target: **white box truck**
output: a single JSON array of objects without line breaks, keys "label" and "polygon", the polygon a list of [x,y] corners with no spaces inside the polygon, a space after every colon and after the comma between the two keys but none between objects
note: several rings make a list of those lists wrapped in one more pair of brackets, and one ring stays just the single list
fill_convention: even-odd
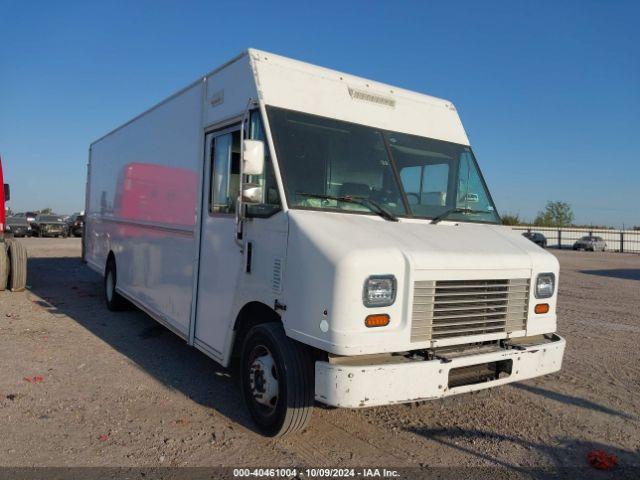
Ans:
[{"label": "white box truck", "polygon": [[104,276],[107,308],[118,310],[130,302],[225,367],[236,364],[246,405],[260,430],[267,435],[291,433],[307,426],[314,400],[332,406],[356,408],[432,399],[496,386],[559,371],[566,342],[556,334],[557,258],[502,225],[453,103],[447,101],[256,50],[250,49],[90,145],[86,199],[86,230],[83,255],[89,266]]}]

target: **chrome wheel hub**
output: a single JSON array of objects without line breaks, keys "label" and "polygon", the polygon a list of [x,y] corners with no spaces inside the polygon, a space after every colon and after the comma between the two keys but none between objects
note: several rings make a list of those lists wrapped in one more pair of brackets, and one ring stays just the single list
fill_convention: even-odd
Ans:
[{"label": "chrome wheel hub", "polygon": [[267,351],[261,355],[255,357],[250,367],[249,380],[250,389],[254,398],[257,402],[270,408],[275,408],[277,401],[279,390],[277,372],[274,360],[271,354]]}]

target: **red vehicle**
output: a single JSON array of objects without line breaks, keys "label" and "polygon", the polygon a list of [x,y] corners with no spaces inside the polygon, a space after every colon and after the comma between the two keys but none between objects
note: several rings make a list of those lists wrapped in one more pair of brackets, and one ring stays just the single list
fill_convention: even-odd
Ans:
[{"label": "red vehicle", "polygon": [[22,244],[12,239],[6,238],[4,233],[5,229],[6,217],[5,202],[10,200],[10,192],[9,185],[4,183],[2,165],[2,161],[0,157],[0,291],[4,290],[8,287],[11,291],[22,291],[26,286],[27,264],[27,255],[26,250]]}]

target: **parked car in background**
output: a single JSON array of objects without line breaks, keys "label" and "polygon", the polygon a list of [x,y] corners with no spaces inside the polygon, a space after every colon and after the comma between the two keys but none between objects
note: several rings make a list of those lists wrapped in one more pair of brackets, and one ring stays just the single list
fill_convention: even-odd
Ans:
[{"label": "parked car in background", "polygon": [[82,236],[84,225],[84,214],[77,212],[67,217],[66,221],[67,227],[67,231],[69,236],[80,237]]},{"label": "parked car in background", "polygon": [[46,214],[38,214],[35,219],[31,224],[33,236],[44,237],[54,237],[59,236],[64,237],[68,236],[67,224],[63,221],[62,216]]},{"label": "parked car in background", "polygon": [[35,212],[25,212],[24,215],[27,221],[27,222],[31,223],[34,222],[39,213]]},{"label": "parked car in background", "polygon": [[11,216],[6,219],[5,233],[12,235],[15,237],[20,237],[31,236],[31,227],[24,216],[21,217],[17,216]]},{"label": "parked car in background", "polygon": [[584,236],[576,241],[573,246],[573,250],[598,251],[606,251],[606,244],[603,238],[598,236]]},{"label": "parked car in background", "polygon": [[546,237],[542,234],[537,232],[527,232],[523,233],[523,235],[526,239],[527,238],[536,244],[543,248],[547,248],[547,241]]}]

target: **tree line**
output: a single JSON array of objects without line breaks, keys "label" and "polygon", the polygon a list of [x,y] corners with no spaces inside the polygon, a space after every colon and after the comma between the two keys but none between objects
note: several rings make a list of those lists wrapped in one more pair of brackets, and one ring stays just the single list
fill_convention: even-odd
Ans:
[{"label": "tree line", "polygon": [[[521,218],[519,214],[507,213],[501,216],[502,224],[511,226],[520,225],[530,225],[542,227],[553,227],[557,228],[566,227],[604,229],[614,229],[610,226],[594,225],[582,225],[574,224],[574,214],[570,204],[562,201],[548,201],[543,210],[539,211],[532,223]],[[640,226],[635,226],[631,229],[640,231]]]}]

